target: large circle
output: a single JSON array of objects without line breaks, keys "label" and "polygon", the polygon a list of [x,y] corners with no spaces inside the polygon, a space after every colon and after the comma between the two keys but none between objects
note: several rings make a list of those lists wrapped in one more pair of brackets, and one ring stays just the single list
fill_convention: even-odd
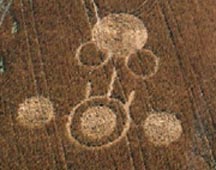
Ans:
[{"label": "large circle", "polygon": [[88,149],[94,148],[94,149],[111,146],[126,136],[127,131],[128,131],[130,126],[131,120],[130,116],[128,112],[124,107],[124,106],[119,100],[106,97],[102,96],[97,96],[86,99],[76,106],[71,112],[67,126],[67,130],[69,138],[71,141]]},{"label": "large circle", "polygon": [[36,127],[40,127],[44,125],[49,122],[53,117],[54,119],[54,109],[52,104],[50,100],[47,98],[40,96],[35,96],[25,100],[24,102],[19,105],[18,112],[17,121],[22,125],[34,128]]},{"label": "large circle", "polygon": [[159,112],[161,113],[151,113],[146,119],[143,125],[144,131],[146,136],[150,142],[157,146],[167,146],[173,142],[178,140],[181,135],[183,131],[180,120],[178,120],[175,116],[175,115],[164,112]]},{"label": "large circle", "polygon": [[125,57],[137,50],[142,49],[146,42],[148,37],[147,30],[142,21],[138,18],[132,15],[121,13],[119,14],[111,14],[105,17],[94,25],[92,32],[92,38],[97,44],[100,49],[106,49],[110,51],[117,56],[121,57]]}]

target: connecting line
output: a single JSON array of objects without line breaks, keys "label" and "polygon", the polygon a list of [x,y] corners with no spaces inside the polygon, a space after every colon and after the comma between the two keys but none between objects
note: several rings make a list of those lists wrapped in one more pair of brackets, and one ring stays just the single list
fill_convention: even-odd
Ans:
[{"label": "connecting line", "polygon": [[91,83],[90,81],[89,81],[86,86],[86,91],[85,98],[88,99],[90,97],[92,88]]},{"label": "connecting line", "polygon": [[[0,27],[1,27],[6,16],[9,11],[10,8],[13,2],[13,0],[10,0],[6,7],[5,7],[2,15],[0,19]],[[3,1],[1,1],[2,6],[3,5]]]},{"label": "connecting line", "polygon": [[92,3],[94,7],[95,15],[95,16],[97,20],[97,22],[101,20],[100,19],[98,12],[98,8],[94,0],[91,0]]},{"label": "connecting line", "polygon": [[129,112],[129,109],[135,97],[135,91],[133,91],[129,94],[128,99],[129,100],[125,103],[125,107],[128,112]]},{"label": "connecting line", "polygon": [[112,94],[114,87],[114,83],[117,77],[117,72],[115,68],[113,68],[113,73],[111,78],[111,82],[110,82],[107,94],[107,97],[110,97]]}]

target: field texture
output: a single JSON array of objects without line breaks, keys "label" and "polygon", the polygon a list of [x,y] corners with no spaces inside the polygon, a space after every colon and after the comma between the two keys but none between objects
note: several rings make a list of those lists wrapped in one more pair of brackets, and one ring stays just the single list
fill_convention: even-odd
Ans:
[{"label": "field texture", "polygon": [[7,1],[0,0],[0,166],[0,170],[216,170],[216,0],[211,0],[76,0],[27,0]]}]

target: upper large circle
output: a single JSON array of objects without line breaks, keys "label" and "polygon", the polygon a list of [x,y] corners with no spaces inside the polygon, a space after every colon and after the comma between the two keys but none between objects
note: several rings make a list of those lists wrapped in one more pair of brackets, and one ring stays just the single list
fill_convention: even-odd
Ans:
[{"label": "upper large circle", "polygon": [[142,49],[145,44],[147,40],[148,34],[147,35],[147,30],[142,21],[138,18],[132,15],[121,13],[119,14],[111,14],[105,17],[99,21],[95,24],[92,30],[92,39],[96,42],[99,49],[103,50],[105,49],[109,51],[115,55],[121,57],[126,57],[130,54],[137,50]]}]

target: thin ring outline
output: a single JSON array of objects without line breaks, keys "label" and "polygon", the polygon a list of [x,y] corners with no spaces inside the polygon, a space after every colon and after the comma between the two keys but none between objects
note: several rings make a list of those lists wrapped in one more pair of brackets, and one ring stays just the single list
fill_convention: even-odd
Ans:
[{"label": "thin ring outline", "polygon": [[[82,63],[80,59],[80,55],[82,48],[86,45],[87,45],[91,43],[94,43],[96,45],[97,49],[98,47],[95,41],[89,40],[91,41],[88,41],[82,44],[77,48],[75,58],[78,62],[78,65],[91,69],[95,70],[100,68],[107,64],[112,57],[112,53],[109,51],[107,52],[108,54],[106,58],[103,62],[98,65],[91,65],[83,64],[83,61]],[[103,52],[101,49],[100,50]]]},{"label": "thin ring outline", "polygon": [[151,50],[145,49],[140,49],[147,53],[152,57],[154,58],[155,64],[153,72],[152,72],[147,75],[144,75],[146,76],[136,74],[133,70],[132,72],[132,69],[129,68],[128,63],[129,60],[131,56],[139,51],[141,50],[138,50],[134,53],[130,54],[126,59],[125,61],[125,65],[127,69],[130,73],[131,74],[135,77],[137,78],[141,78],[141,79],[145,80],[152,77],[158,72],[159,68],[160,58],[155,55]]}]

